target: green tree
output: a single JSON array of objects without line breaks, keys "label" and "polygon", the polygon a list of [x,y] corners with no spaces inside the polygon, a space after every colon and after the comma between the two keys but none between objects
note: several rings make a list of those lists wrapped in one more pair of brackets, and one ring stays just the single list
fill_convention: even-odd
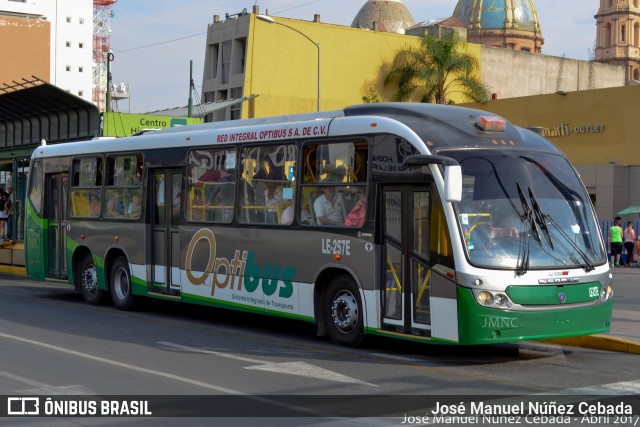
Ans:
[{"label": "green tree", "polygon": [[373,87],[370,86],[367,91],[366,95],[362,97],[362,102],[365,103],[376,103],[380,102],[380,99],[376,91]]},{"label": "green tree", "polygon": [[429,34],[422,35],[419,48],[409,47],[398,52],[389,68],[389,72],[385,79],[385,85],[394,83],[398,85],[398,90],[394,96],[394,101],[409,101],[432,102],[443,104],[452,103],[450,96],[454,93],[461,93],[464,98],[471,101],[481,102],[489,99],[490,93],[488,87],[474,73],[479,68],[477,59],[466,52],[466,41],[454,32],[450,32],[442,38],[437,38]]}]

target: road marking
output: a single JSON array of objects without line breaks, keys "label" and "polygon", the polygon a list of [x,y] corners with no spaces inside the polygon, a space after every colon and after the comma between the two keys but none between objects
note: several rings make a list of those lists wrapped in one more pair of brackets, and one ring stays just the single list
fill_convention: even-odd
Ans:
[{"label": "road marking", "polygon": [[23,384],[34,387],[33,389],[19,390],[15,390],[13,391],[21,394],[34,395],[93,395],[95,393],[81,385],[55,386],[10,373],[5,371],[0,371],[0,377],[4,377]]},{"label": "road marking", "polygon": [[243,368],[250,370],[256,370],[293,375],[326,380],[344,383],[349,383],[377,387],[377,385],[363,381],[301,361],[277,363],[221,352],[186,346],[169,342],[158,342],[158,344],[191,352],[207,354],[239,361],[248,362],[257,365]]},{"label": "road marking", "polygon": [[589,395],[610,396],[640,394],[640,380],[634,380],[584,387],[571,388],[560,390],[555,390],[550,392],[538,393],[542,395],[552,394],[557,395]]},{"label": "road marking", "polygon": [[190,384],[196,386],[225,393],[236,395],[246,395],[246,393],[207,383],[156,370],[136,366],[80,352],[38,341],[28,339],[3,333],[0,333],[0,337],[34,345],[56,351],[87,359],[114,366],[161,377]]}]

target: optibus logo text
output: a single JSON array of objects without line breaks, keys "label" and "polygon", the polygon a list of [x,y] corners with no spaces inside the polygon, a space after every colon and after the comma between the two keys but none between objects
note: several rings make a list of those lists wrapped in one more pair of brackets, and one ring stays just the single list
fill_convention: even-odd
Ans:
[{"label": "optibus logo text", "polygon": [[[243,285],[247,292],[255,292],[260,285],[265,296],[273,296],[278,290],[278,296],[282,298],[290,298],[293,294],[293,287],[292,280],[295,276],[297,270],[292,267],[284,267],[277,265],[266,264],[262,267],[254,261],[254,254],[247,251],[236,250],[232,259],[216,257],[216,239],[214,233],[209,229],[204,228],[197,231],[192,238],[188,247],[185,266],[187,278],[194,285],[201,285],[205,283],[211,274],[213,274],[212,280],[211,295],[214,296],[216,288],[226,288],[242,290]],[[195,276],[191,268],[194,251],[197,244],[200,240],[204,240],[209,247],[209,255],[205,271],[199,276]]]}]

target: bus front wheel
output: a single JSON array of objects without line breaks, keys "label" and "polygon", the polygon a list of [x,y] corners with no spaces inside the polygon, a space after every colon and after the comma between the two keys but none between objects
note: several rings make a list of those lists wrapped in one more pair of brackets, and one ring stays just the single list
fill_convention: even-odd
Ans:
[{"label": "bus front wheel", "polygon": [[79,269],[80,279],[79,281],[82,294],[86,303],[93,305],[101,305],[104,295],[104,291],[98,288],[97,271],[93,258],[90,254],[87,254],[82,261],[80,271]]},{"label": "bus front wheel", "polygon": [[323,310],[325,323],[329,335],[336,344],[345,346],[354,347],[358,346],[364,338],[364,325],[363,308],[359,290],[353,279],[347,275],[342,275],[333,279],[324,293]]},{"label": "bus front wheel", "polygon": [[110,274],[110,293],[114,307],[121,310],[128,310],[132,308],[134,301],[131,278],[128,265],[126,258],[119,256],[113,263]]}]

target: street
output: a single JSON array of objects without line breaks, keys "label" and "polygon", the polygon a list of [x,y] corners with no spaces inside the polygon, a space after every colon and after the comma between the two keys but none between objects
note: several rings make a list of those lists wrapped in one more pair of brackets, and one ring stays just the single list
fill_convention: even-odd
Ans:
[{"label": "street", "polygon": [[[3,395],[195,396],[200,395],[347,396],[406,395],[455,396],[477,396],[506,395],[631,394],[640,392],[640,360],[636,355],[536,342],[478,347],[427,346],[380,338],[369,340],[364,348],[350,349],[335,346],[328,339],[315,337],[314,328],[307,324],[201,307],[151,302],[137,311],[124,312],[107,305],[96,307],[87,305],[66,286],[35,282],[24,278],[6,276],[1,279],[0,297],[0,389]],[[50,426],[52,420],[11,418],[11,425],[32,425],[35,420]],[[105,425],[106,418],[86,419],[77,425]],[[313,424],[312,419],[305,418],[304,425]],[[196,423],[197,418],[185,420]],[[622,294],[627,285],[621,285]]]}]

